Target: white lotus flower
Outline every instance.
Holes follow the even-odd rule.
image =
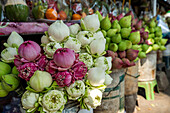
[[[100,67],[104,69],[105,71],[108,70],[109,70],[109,65],[107,60],[106,57],[102,56],[100,57],[98,57],[98,58],[94,60],[94,63],[95,67]]]
[[[96,107],[101,105],[102,96],[102,92],[100,90],[96,89],[87,89],[88,94],[87,98],[84,98],[84,103],[88,106],[95,109]]]
[[[68,96],[70,100],[76,100],[85,94],[85,85],[83,81],[81,80],[77,80],[79,81],[76,81],[68,87],[66,87],[66,90],[69,96]]]
[[[76,38],[80,41],[82,46],[85,46],[91,43],[91,42],[94,38],[92,33],[88,31],[81,31],[77,34]]]
[[[38,93],[35,93],[27,90],[22,96],[21,101],[22,105],[24,109],[30,109],[35,108],[35,103],[38,101],[39,95]]]
[[[80,53],[79,56],[79,60],[85,63],[88,68],[89,70],[93,64],[93,59],[91,55],[87,53]]]
[[[47,36],[43,35],[41,38],[41,43],[44,44],[48,44],[50,41]]]
[[[64,48],[68,48],[74,50],[76,52],[80,52],[81,44],[81,43],[78,39],[71,37],[67,38],[69,39],[64,43]]]
[[[105,73],[105,80],[104,84],[106,85],[110,85],[111,84],[113,79],[111,77],[109,74]]]
[[[94,39],[96,39],[103,38],[104,40],[104,36],[102,32],[100,31],[96,32],[98,33],[94,33],[93,37],[94,35]]]
[[[81,30],[81,28],[79,24],[74,24],[69,27],[70,31],[70,34],[75,35]]]
[[[98,15],[96,14],[92,14],[94,15],[89,15],[84,18],[84,20],[81,20],[81,26],[83,30],[87,30],[92,32],[96,32],[100,27],[100,22],[98,18]]]

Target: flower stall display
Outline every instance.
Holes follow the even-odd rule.
[[[106,40],[103,34],[100,30],[100,24],[98,15],[94,14],[86,17],[81,21],[81,25],[77,24],[74,24],[69,27],[60,20],[50,25],[44,36],[42,36],[40,45],[32,40],[23,41],[22,37],[15,32],[14,31],[8,39],[8,42],[4,44],[7,48],[16,49],[1,53],[2,59],[8,63],[14,63],[16,69],[19,71],[15,73],[19,76],[8,74],[11,72],[6,72],[6,77],[2,77],[2,82],[1,80],[2,87],[0,91],[2,91],[4,96],[8,92],[16,89],[20,84],[16,81],[20,79],[19,78],[26,82],[27,86],[25,87],[25,91],[22,95],[21,100],[21,104],[23,108],[27,112],[33,112],[38,111],[42,113],[44,112],[51,113],[58,113],[63,111],[65,107],[70,101],[74,101],[79,103],[79,106],[83,109],[88,109],[95,108],[101,105],[102,98],[102,94],[107,86],[111,83],[113,79],[110,76],[112,65],[112,57],[102,55],[106,54],[105,47]],[[8,86],[4,87],[6,83],[14,85],[10,90]],[[7,78],[9,76],[15,79],[9,82]],[[18,38],[17,42],[14,38]],[[10,54],[10,58],[8,55],[5,54]]]

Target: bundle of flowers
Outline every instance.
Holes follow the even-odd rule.
[[[106,41],[103,35],[99,30],[100,26],[98,15],[93,14],[86,17],[82,20],[81,25],[77,24],[72,25],[68,27],[68,26],[61,21],[57,21],[50,26],[45,34],[41,39],[41,46],[33,41],[26,41],[21,44],[18,49],[18,55],[15,55],[14,63],[17,68],[19,72],[18,76],[26,81],[28,85],[25,92],[22,96],[21,101],[23,108],[28,112],[33,112],[38,111],[42,113],[44,112],[51,113],[58,113],[62,112],[66,104],[70,101],[75,101],[79,102],[82,109],[86,109],[95,108],[101,105],[102,95],[107,85],[111,84],[112,80],[109,74],[112,67],[112,57],[108,57],[102,56],[107,53],[105,51],[105,45]]]

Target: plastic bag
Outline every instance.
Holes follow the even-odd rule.
[[[44,19],[46,10],[47,10],[48,6],[47,2],[44,0],[34,0],[33,3],[32,14],[35,19]]]
[[[28,21],[29,13],[29,9],[25,1],[23,0],[8,0],[6,4],[5,5],[4,10],[5,8],[5,14],[7,18],[8,20],[9,18],[9,21],[17,22],[21,22]]]

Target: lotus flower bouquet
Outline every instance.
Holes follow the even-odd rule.
[[[108,56],[104,56],[106,53],[105,48],[106,40],[103,34],[100,30],[100,23],[98,17],[95,13],[94,15],[90,15],[81,20],[81,25],[77,24],[74,24],[69,27],[61,21],[57,21],[50,26],[41,39],[41,45],[40,45],[33,41],[29,40],[21,43],[17,51],[18,55],[15,55],[14,63],[19,73],[18,76],[27,82],[26,90],[21,99],[22,107],[28,112],[33,112],[38,111],[42,113],[44,112],[51,113],[59,113],[63,111],[66,104],[70,101],[75,101],[79,102],[82,109],[86,109],[95,108],[101,104],[102,94],[106,87],[112,83],[112,79],[109,74],[111,73],[112,63],[112,57]]]

